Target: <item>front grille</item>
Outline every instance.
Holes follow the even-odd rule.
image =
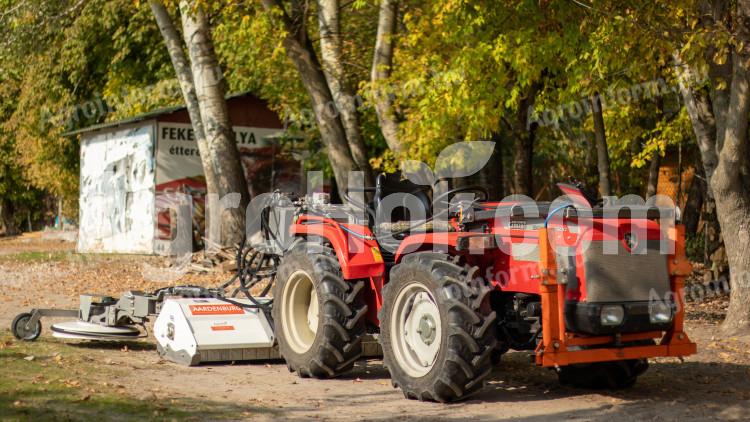
[[[614,302],[647,301],[652,298],[654,293],[663,300],[670,289],[669,278],[667,266],[668,255],[660,253],[660,244],[659,240],[647,241],[646,254],[631,254],[620,241],[616,242],[618,249],[617,254],[604,254],[604,241],[592,241],[588,248],[584,253],[584,276],[587,302]]]

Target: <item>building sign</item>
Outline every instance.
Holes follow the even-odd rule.
[[[195,241],[205,232],[205,206],[206,184],[199,152],[193,129],[190,124],[159,122],[156,128],[156,201],[158,238],[163,239],[174,238],[174,219],[160,197],[168,197],[168,193],[184,193],[192,196],[192,212]],[[288,191],[299,191],[302,175],[300,162],[294,159],[279,143],[276,138],[283,132],[279,129],[234,126],[233,130],[251,196],[277,189]]]
[[[157,147],[156,156],[157,168],[156,177],[157,191],[160,185],[171,183],[185,179],[198,178],[203,178],[203,171],[193,129],[190,124],[159,122],[157,128]],[[267,147],[272,144],[271,138],[280,133],[279,129],[243,127],[233,127],[236,141],[241,152],[250,149]]]

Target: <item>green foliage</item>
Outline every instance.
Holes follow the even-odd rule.
[[[243,3],[228,2],[218,13],[213,31],[214,41],[231,92],[251,91],[268,101],[270,107],[280,115],[291,135],[300,137],[306,142],[309,155],[306,165],[309,169],[324,170],[329,177],[331,170],[319,139],[311,102],[302,84],[296,69],[288,58],[282,44],[284,33],[274,23],[273,19],[258,4],[250,5]],[[367,93],[364,88],[370,76],[369,71],[374,46],[373,41],[376,30],[378,1],[356,1],[348,4],[342,4],[341,22],[342,44],[347,82],[355,91],[362,87],[358,94],[362,100],[360,111],[360,121],[364,139],[371,152],[371,157],[378,157],[385,149],[385,143],[379,128],[374,110],[364,99]],[[315,2],[311,2],[306,26],[315,49],[319,48],[317,31],[318,27]]]
[[[669,2],[624,1],[600,2],[555,2],[532,0],[507,0],[495,2],[441,1],[402,1],[392,76],[383,87],[373,87],[369,82],[379,6],[378,0],[357,0],[340,4],[345,77],[361,99],[360,121],[372,164],[377,170],[394,171],[401,159],[386,148],[369,95],[376,88],[383,88],[393,96],[408,157],[432,164],[442,148],[457,141],[501,139],[507,180],[513,175],[512,147],[528,122],[520,120],[522,100],[535,91],[531,119],[541,124],[536,133],[534,164],[535,185],[540,187],[573,177],[597,185],[590,98],[597,92],[605,99],[604,117],[616,194],[639,192],[646,183],[648,163],[658,154],[663,155],[674,145],[693,147],[691,126],[675,91],[680,70],[674,66],[674,54],[704,72],[708,61],[726,62],[732,41],[727,27],[703,22],[697,0]],[[74,215],[78,183],[78,143],[62,133],[106,120],[115,120],[182,101],[167,52],[147,2],[92,0],[33,1],[0,0],[3,13],[0,23],[0,198],[33,207],[44,194],[65,197],[67,209]],[[232,1],[200,2],[209,11],[214,42],[230,92],[251,91],[262,98],[282,117],[292,136],[301,137],[309,154],[308,168],[331,172],[321,146],[309,97],[282,45],[283,33],[258,3]],[[316,3],[307,1],[306,32],[315,49],[319,48]],[[697,80],[709,90],[726,87],[726,80]],[[176,18],[176,1],[167,3]],[[725,41],[728,47],[709,49]]]
[[[180,98],[178,89],[164,89],[174,77],[167,54],[147,3],[139,6],[128,0],[99,0],[51,2],[39,1],[12,2],[0,34],[6,42],[0,46],[0,78],[3,86],[2,99],[5,109],[0,122],[5,167],[13,170],[28,192],[41,192],[64,198],[66,214],[74,219],[77,215],[78,169],[79,146],[76,138],[63,135],[67,131],[149,110],[155,107],[173,103]],[[30,207],[32,198],[17,196],[24,188],[14,187],[13,203]],[[5,89],[6,83],[14,89]]]
[[[407,118],[403,126],[403,137],[411,146],[411,154],[430,162],[443,147],[455,141],[484,139],[515,124],[513,116],[532,85],[544,83],[544,75],[561,72],[559,56],[573,53],[572,48],[579,44],[580,33],[565,22],[580,21],[580,14],[570,6],[519,0],[476,4],[458,1],[428,2],[404,13],[405,33],[399,41],[392,85],[397,96],[397,103]]]

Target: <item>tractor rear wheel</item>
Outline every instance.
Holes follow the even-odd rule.
[[[491,288],[483,278],[474,278],[475,269],[460,266],[450,261],[448,255],[424,252],[408,255],[390,271],[390,280],[383,289],[383,306],[379,314],[384,362],[390,373],[394,387],[400,387],[406,398],[444,402],[462,399],[480,390],[492,369],[490,356],[496,344],[494,324],[496,316],[494,312],[483,312],[485,301]]]
[[[362,303],[360,292],[364,286],[364,281],[350,282],[343,280],[338,261],[332,249],[319,244],[302,242],[285,254],[278,269],[274,292],[273,316],[280,353],[284,358],[290,371],[295,372],[301,377],[329,378],[337,376],[351,369],[362,353],[361,339],[364,334],[364,316],[368,307]]]

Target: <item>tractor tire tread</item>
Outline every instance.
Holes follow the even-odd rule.
[[[480,390],[493,368],[488,357],[496,345],[495,330],[489,329],[496,319],[495,313],[483,315],[480,305],[491,289],[486,281],[475,276],[477,268],[460,266],[445,254],[428,252],[408,254],[391,271],[390,282],[385,285],[382,292],[384,305],[379,312],[382,330],[388,330],[388,321],[393,317],[389,305],[394,303],[399,290],[415,272],[429,275],[435,286],[434,298],[445,308],[447,338],[443,340],[447,348],[439,354],[432,371],[420,378],[409,377],[400,367],[395,355],[389,348],[391,343],[384,332],[380,336],[384,351],[384,366],[389,370],[394,387],[401,388],[406,398],[444,402],[449,402],[466,398]]]
[[[286,361],[290,372],[296,372],[300,377],[329,378],[338,376],[350,370],[363,353],[361,340],[365,333],[364,321],[362,309],[367,307],[360,296],[365,282],[344,280],[336,254],[331,247],[308,241],[296,243],[294,247],[285,254],[277,272],[274,297],[281,298],[286,281],[285,277],[301,267],[311,270],[320,305],[319,316],[321,320],[315,340],[307,352],[300,354],[291,349],[283,334],[280,304],[273,308],[274,320],[276,322],[279,351]]]

